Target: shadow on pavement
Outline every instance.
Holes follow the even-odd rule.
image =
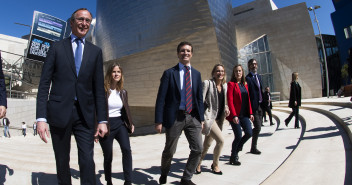
[[[0,184],[4,184],[6,181],[6,174],[8,170],[9,176],[12,176],[14,174],[14,170],[10,168],[6,165],[4,165],[0,164]]]
[[[42,172],[32,172],[32,185],[45,185],[54,184],[58,184],[57,179],[57,175],[55,174],[50,174]],[[75,179],[79,179],[80,177],[80,172],[76,170],[71,168],[70,170],[71,172],[71,177]],[[96,177],[96,181],[97,185],[103,185],[100,181],[101,174],[98,174]]]

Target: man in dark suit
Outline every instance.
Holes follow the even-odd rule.
[[[71,16],[70,23],[72,29],[72,33],[70,37],[55,43],[50,49],[43,66],[37,97],[37,128],[41,139],[46,143],[49,134],[47,122],[50,126],[50,130],[56,161],[58,184],[71,184],[71,178],[69,162],[70,158],[70,148],[71,134],[73,133],[77,142],[81,184],[96,184],[95,173],[95,166],[93,157],[94,137],[98,135],[102,138],[107,132],[107,127],[105,123],[107,119],[106,102],[103,84],[103,68],[102,53],[101,49],[86,40],[85,37],[89,29],[92,18],[91,14],[87,9],[83,8],[75,11]],[[95,135],[95,122],[98,122]]]
[[[250,153],[256,154],[258,155],[262,153],[257,149],[257,143],[262,123],[262,113],[261,104],[263,99],[262,88],[262,82],[261,77],[257,72],[258,65],[256,60],[251,58],[248,62],[248,68],[250,72],[249,73],[246,77],[246,79],[250,96],[252,110],[254,117],[253,125],[254,125],[253,131],[252,142]]]
[[[4,76],[2,68],[2,63],[1,54],[1,50],[0,53],[1,68],[0,73],[0,119],[6,116],[7,103],[6,94],[6,89]]]
[[[181,42],[177,48],[177,54],[180,62],[175,66],[165,71],[162,76],[156,102],[155,113],[155,128],[158,133],[161,133],[163,126],[166,130],[166,140],[165,147],[162,154],[161,171],[161,175],[159,181],[160,184],[165,184],[171,166],[171,162],[174,154],[175,153],[178,140],[183,130],[187,138],[189,145],[191,151],[181,181],[180,185],[191,185],[195,184],[191,180],[201,156],[202,148],[202,138],[201,133],[204,122],[204,109],[202,93],[202,87],[201,74],[189,64],[193,53],[193,48],[190,42]]]
[[[271,126],[275,124],[272,121],[272,115],[271,111],[272,107],[271,96],[270,89],[271,88],[267,87],[266,86],[265,91],[263,94],[262,111],[263,109],[263,117],[265,117],[265,112],[269,113],[268,114],[269,119],[270,123]]]

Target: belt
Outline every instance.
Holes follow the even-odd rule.
[[[186,112],[186,110],[178,110],[179,113],[183,114],[187,114],[188,115],[192,113],[193,111],[192,109],[191,113]]]

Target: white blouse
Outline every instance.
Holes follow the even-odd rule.
[[[110,95],[108,99],[108,103],[109,117],[120,117],[121,115],[121,110],[123,106],[123,104],[120,96],[120,92],[116,90],[110,90]]]

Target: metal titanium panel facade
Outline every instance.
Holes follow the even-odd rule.
[[[96,44],[100,46],[104,51],[105,61],[119,58],[133,54],[170,42],[170,41],[180,39],[197,32],[213,26],[208,4],[203,0],[185,0],[179,1],[151,0],[140,0],[136,1],[122,0],[97,0],[97,13],[96,36]]]
[[[140,0],[136,1],[120,0],[97,0],[97,12],[96,25],[94,29],[94,40],[97,45],[102,48],[105,66],[116,61],[120,63],[124,71],[125,82],[124,87],[128,90],[129,96],[129,102],[133,116],[134,121],[138,126],[154,124],[154,107],[161,76],[164,70],[177,64],[178,60],[176,50],[177,45],[182,41],[188,41],[193,44],[194,52],[191,65],[201,72],[203,80],[210,78],[211,70],[215,64],[222,63],[226,66],[228,78],[232,69],[237,60],[237,54],[235,42],[235,31],[233,27],[231,0],[214,1],[200,0],[179,0],[175,1],[155,0]]]

